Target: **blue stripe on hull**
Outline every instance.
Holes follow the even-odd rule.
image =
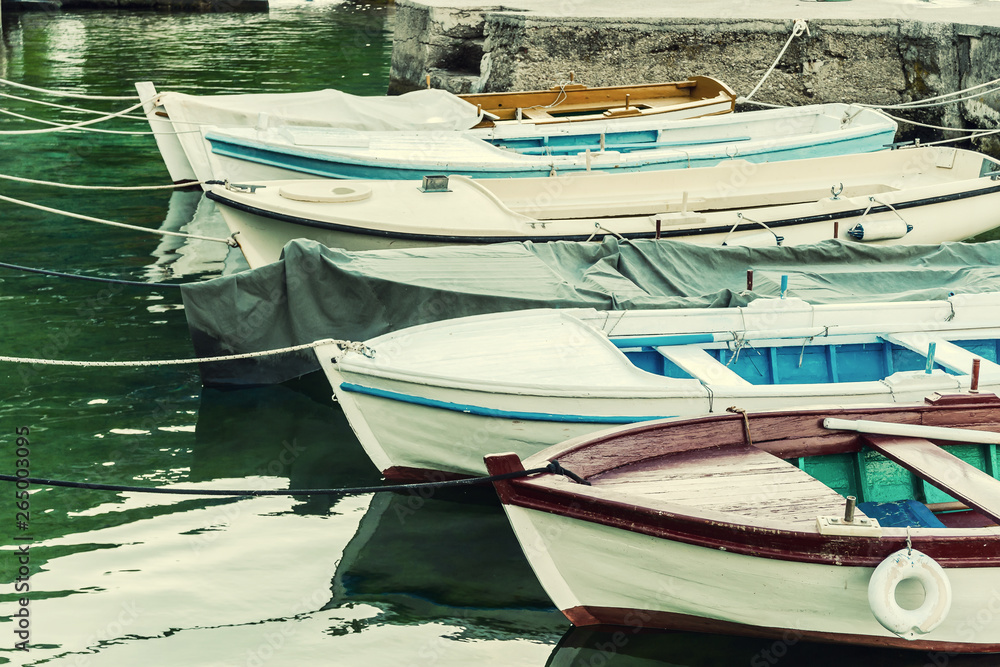
[[[437,165],[423,167],[389,163],[377,164],[329,158],[320,154],[310,154],[304,151],[273,149],[264,145],[208,135],[214,154],[325,178],[396,180],[418,180],[425,175],[443,173],[463,175],[475,178],[539,177],[549,175],[552,166],[541,161],[536,165],[517,166],[510,169],[484,168],[459,168]],[[808,144],[775,150],[762,149],[729,155],[723,150],[705,156],[688,158],[681,150],[655,159],[631,162],[625,166],[592,164],[592,170],[598,172],[630,172],[713,166],[728,159],[736,158],[754,162],[767,162],[833,156],[882,150],[894,139],[894,130],[879,130],[866,136]],[[587,171],[585,163],[571,166],[556,166],[557,172],[561,174]]]
[[[350,383],[344,382],[339,386],[344,391],[363,394],[396,401],[473,415],[515,420],[578,423],[613,424],[628,424],[665,418],[665,416],[612,416],[572,415],[501,410],[472,405],[453,403]]]

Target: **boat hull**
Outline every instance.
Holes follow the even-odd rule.
[[[759,300],[744,308],[617,312],[586,310],[540,310],[476,316],[412,327],[368,341],[374,355],[343,354],[334,346],[317,346],[316,356],[363,447],[385,476],[394,478],[419,476],[426,472],[471,476],[486,473],[482,457],[492,452],[513,451],[524,457],[565,439],[619,425],[670,417],[723,412],[730,405],[754,412],[819,405],[916,404],[934,392],[951,393],[969,390],[974,357],[980,358],[982,391],[1000,391],[1000,366],[991,359],[998,359],[1000,334],[996,294],[958,296],[947,302],[904,302],[877,304],[811,306],[795,299]],[[935,363],[927,364],[932,341],[936,349]]]
[[[721,142],[712,147],[684,146],[657,148],[625,153],[600,151],[560,157],[500,155],[492,162],[488,156],[471,161],[462,158],[462,154],[475,147],[456,147],[454,157],[438,157],[441,151],[428,142],[421,147],[412,149],[402,158],[374,153],[369,155],[301,146],[292,146],[279,142],[246,138],[229,133],[211,132],[206,134],[206,140],[211,146],[212,178],[234,181],[247,181],[318,178],[396,180],[418,180],[427,175],[441,174],[462,175],[474,178],[520,178],[588,172],[636,172],[712,166],[737,157],[753,163],[823,157],[883,150],[895,138],[895,125],[889,125],[826,136],[803,135],[796,138],[771,138],[742,143]]]
[[[676,416],[691,416],[720,410],[735,404],[751,412],[819,404],[834,405],[863,405],[888,402],[917,403],[934,391],[951,392],[962,390],[960,380],[941,372],[923,378],[918,375],[906,378],[905,386],[892,387],[882,382],[846,383],[838,386],[820,385],[794,394],[781,386],[755,386],[752,391],[726,393],[716,388],[711,396],[706,392],[684,394],[665,389],[660,396],[625,395],[615,396],[553,396],[487,393],[401,382],[346,372],[327,364],[323,365],[336,397],[367,454],[386,478],[399,480],[486,475],[483,457],[490,452],[511,451],[525,458],[562,441],[618,425]],[[1000,384],[983,384],[984,391],[1000,391]]]
[[[868,603],[868,583],[875,568],[807,563],[745,555],[668,540],[543,511],[507,504],[503,505],[527,557],[547,594],[574,625],[621,625],[635,632],[649,628],[747,635],[785,640],[798,639],[872,646],[889,646],[931,651],[996,652],[1000,650],[1000,571],[996,568],[945,568],[953,590],[953,606],[945,622],[931,633],[910,642],[885,630],[874,617]]]
[[[631,240],[662,238],[706,245],[772,246],[809,244],[831,238],[876,245],[929,244],[961,240],[986,232],[998,224],[994,211],[1000,206],[1000,182],[989,176],[1000,164],[976,152],[935,147],[762,164],[734,160],[712,167],[671,172],[561,176],[557,178],[475,180],[453,175],[444,189],[428,191],[413,181],[268,181],[255,186],[217,185],[208,190],[253,267],[276,261],[287,242],[302,237],[334,247],[356,250],[508,242],[587,241],[612,236]]]
[[[731,212],[692,216],[692,221],[664,225],[659,238],[703,245],[765,246],[810,244],[833,238],[872,245],[929,245],[962,240],[990,231],[999,224],[994,213],[1000,205],[1000,184],[984,185],[976,190],[941,187],[889,209],[883,204],[866,213],[869,203],[862,197],[830,202],[766,209],[744,208],[744,221]],[[534,229],[508,230],[482,235],[448,233],[453,229],[429,229],[409,231],[331,223],[252,207],[230,198],[220,188],[207,193],[218,205],[229,229],[236,237],[252,269],[278,260],[285,245],[293,239],[306,238],[336,249],[369,250],[457,245],[479,245],[502,242],[599,241],[608,235],[628,239],[657,238],[657,233],[648,217],[582,220],[576,222],[577,233],[549,232],[538,224]],[[885,238],[857,241],[848,232],[858,223],[875,227],[882,225],[910,225],[911,231]]]

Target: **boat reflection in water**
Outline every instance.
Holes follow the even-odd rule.
[[[202,389],[190,477],[191,482],[232,477],[260,478],[260,488],[280,488],[281,484],[270,478],[287,478],[288,489],[332,488],[377,485],[380,478],[353,434],[341,410],[328,400],[329,390],[313,386],[308,378],[294,389],[284,385],[277,385],[236,390]],[[298,514],[326,515],[340,500],[335,495],[299,496],[292,510]],[[314,374],[317,380],[322,381],[322,375]]]
[[[346,547],[333,580],[333,595],[328,608],[363,602],[383,609],[382,623],[405,623],[438,621],[461,626],[464,639],[486,637],[536,640],[550,642],[568,627],[565,619],[553,606],[531,570],[490,487],[460,493],[439,491],[429,498],[418,494],[376,494],[354,537]]]
[[[241,252],[222,243],[203,239],[164,235],[151,254],[156,258],[154,262],[144,268],[145,278],[153,282],[161,282],[186,278],[203,274],[216,274],[227,275],[247,269],[247,265]],[[179,232],[213,238],[227,238],[230,234],[218,209],[214,204],[203,197],[201,190],[188,189],[171,192],[165,217],[159,228],[162,232]]]
[[[801,640],[793,633],[782,639],[763,639],[687,632],[649,631],[638,628],[579,628],[573,627],[564,635],[546,663],[546,667],[728,667],[739,665],[754,667],[784,666],[835,667],[870,665],[882,667],[992,667],[997,664],[997,656],[916,651],[903,649],[880,649],[841,645],[823,644]]]

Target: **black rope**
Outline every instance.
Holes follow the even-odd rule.
[[[18,265],[0,262],[0,267],[51,276],[73,278],[83,280],[131,286],[154,287],[180,287],[182,284],[156,283],[124,280],[65,273],[48,270],[26,267]]]
[[[494,482],[525,477],[545,472],[564,475],[581,484],[590,485],[586,480],[565,469],[556,461],[551,461],[548,466],[490,476],[433,482],[330,489],[283,489],[249,490],[193,489],[175,489],[159,487],[146,487],[65,481],[0,474],[0,481],[13,482],[22,481],[34,485],[109,491],[185,495],[248,497],[288,495],[293,496],[328,495],[341,496],[371,493],[411,491],[430,488],[438,489],[443,488],[489,484]]]

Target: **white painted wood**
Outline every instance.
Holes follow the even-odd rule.
[[[736,384],[729,380],[667,378],[637,369],[606,337],[605,330],[630,336],[741,332],[741,322],[759,329],[763,323],[797,333],[784,344],[801,347],[800,326],[837,328],[837,321],[850,324],[847,340],[854,343],[864,322],[873,336],[886,328],[939,331],[942,337],[1000,337],[1000,294],[955,296],[948,302],[914,302],[809,306],[798,300],[758,300],[746,308],[661,311],[600,312],[590,309],[538,310],[469,317],[412,327],[366,341],[375,352],[374,359],[348,352],[338,365],[330,361],[339,352],[333,345],[315,350],[356,433],[381,470],[394,466],[419,467],[472,475],[486,474],[482,456],[499,451],[516,451],[522,458],[569,438],[601,430],[619,422],[718,412],[733,404],[751,411],[822,405],[852,405],[886,403],[919,403],[935,391],[951,393],[967,390],[970,378],[943,373],[905,372],[868,382],[767,385]],[[340,389],[343,382],[401,395],[409,400],[364,395]],[[1000,391],[1000,380],[981,383],[983,392]],[[813,341],[837,344],[836,334]],[[983,330],[967,329],[973,322]]]
[[[590,479],[591,484],[601,489],[608,488],[620,493],[655,498],[660,501],[749,518],[765,518],[779,520],[788,524],[814,525],[818,516],[843,513],[845,498],[797,467],[766,452],[750,447],[705,449],[682,457],[663,457],[652,470],[646,466],[614,470]]]
[[[974,354],[944,339],[940,335],[930,332],[900,332],[887,335],[886,339],[925,356],[929,355],[929,346],[930,342],[935,342],[935,361],[943,366],[959,373],[971,374],[974,359],[980,359],[980,376],[989,375],[1000,378],[1000,365]]]
[[[848,420],[833,418],[828,418],[823,421],[824,428],[835,430],[846,430],[865,433],[940,440],[967,443],[992,444],[1000,444],[1000,434],[990,432],[959,428],[929,426],[916,424],[901,424],[863,420]]]
[[[663,356],[697,379],[713,385],[724,385],[751,386],[751,383],[741,377],[729,368],[722,364],[702,348],[688,345],[689,346],[659,346],[655,349]]]
[[[310,238],[333,247],[356,249],[421,246],[522,238],[550,240],[655,232],[657,219],[666,220],[661,231],[682,234],[671,238],[702,244],[738,244],[741,238],[768,232],[762,226],[729,234],[733,226],[751,220],[768,225],[776,221],[851,211],[862,212],[873,204],[868,193],[879,190],[878,202],[897,204],[982,189],[996,182],[979,177],[984,157],[972,151],[958,151],[955,168],[943,171],[932,167],[936,146],[920,149],[749,165],[724,163],[714,167],[630,173],[594,173],[562,176],[558,178],[450,179],[450,192],[422,193],[416,181],[363,181],[373,194],[363,201],[330,203],[292,202],[277,195],[290,181],[260,180],[278,178],[277,170],[255,176],[244,163],[213,154],[210,158],[232,181],[264,184],[252,194],[231,191],[221,186],[210,187],[231,230],[240,232],[241,245],[260,256],[251,266],[277,259],[284,244],[294,238]],[[872,242],[886,244],[936,243],[963,239],[995,227],[1000,192],[909,208],[905,218],[915,229],[901,238]],[[833,237],[833,223],[826,220],[778,227],[783,246],[814,242]],[[452,137],[454,155],[499,151],[470,138]],[[419,142],[384,137],[372,142],[408,154],[420,151]],[[818,198],[796,200],[787,194],[791,183],[812,191]],[[840,220],[838,237],[852,242],[846,231],[860,219],[860,213]],[[896,214],[889,211],[864,215],[866,221],[897,221]],[[837,200],[821,194],[842,180],[845,190]],[[273,218],[283,215],[314,222],[308,226]],[[735,180],[748,185],[728,190],[717,185]],[[688,195],[688,212],[678,214],[685,191]],[[389,238],[379,234],[409,234],[419,238]],[[694,233],[705,227],[726,230],[707,234]],[[240,207],[252,207],[265,213],[249,213]],[[342,181],[347,187],[362,181]]]
[[[811,564],[752,557],[665,540],[545,512],[504,505],[516,535],[525,537],[522,547],[539,580],[558,608],[565,610],[579,605],[674,613],[741,624],[754,628],[773,628],[877,637],[894,637],[877,622],[868,606],[867,587],[873,568]],[[985,611],[1000,605],[1000,568],[945,568],[955,594],[951,611],[942,625],[922,638],[932,642],[994,643],[1000,635],[1000,615]],[[916,606],[918,592],[901,601]],[[637,628],[641,625],[641,614],[635,614]],[[910,529],[914,536],[927,529]],[[977,529],[992,537],[991,529]]]

